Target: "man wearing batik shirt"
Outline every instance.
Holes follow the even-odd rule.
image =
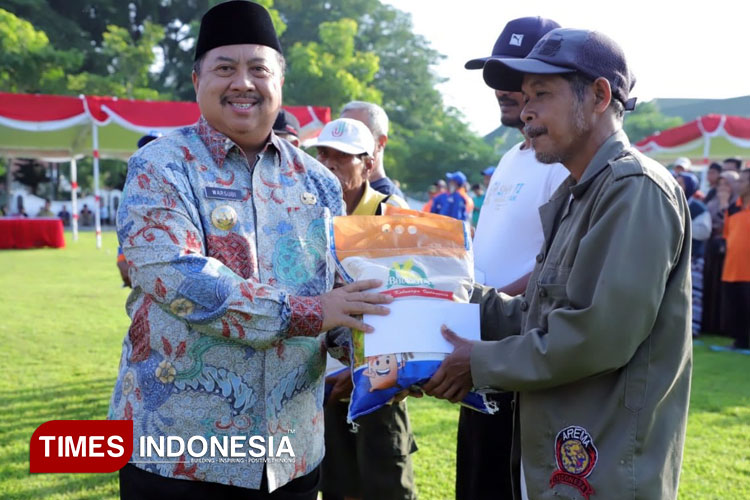
[[[132,322],[123,344],[117,383],[112,397],[109,418],[133,420],[134,448],[131,463],[120,471],[121,498],[316,498],[319,465],[323,455],[323,382],[326,347],[334,354],[343,354],[323,332],[337,326],[371,329],[352,316],[365,313],[386,314],[387,297],[365,291],[380,285],[371,279],[332,290],[334,270],[327,265],[326,218],[344,213],[339,181],[314,159],[272,134],[272,125],[280,108],[284,69],[281,49],[267,10],[247,1],[230,1],[214,7],[203,16],[196,47],[193,81],[202,116],[196,125],[178,130],[139,150],[130,160],[124,198],[118,213],[118,237],[131,270],[133,290],[126,305]],[[207,453],[198,459],[186,451],[178,459],[140,449],[141,438],[164,440],[174,435],[187,445],[192,438],[239,442],[240,460]],[[252,437],[266,451],[260,459],[253,459]],[[200,455],[200,443],[192,448]]]

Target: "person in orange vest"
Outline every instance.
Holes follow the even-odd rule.
[[[733,350],[746,350],[750,348],[750,293],[750,238],[750,169],[745,169],[740,172],[738,184],[738,195],[736,203],[730,204],[730,193],[728,189],[723,189],[716,194],[720,202],[721,213],[725,219],[723,234],[726,241],[726,254],[722,276],[722,284],[724,295],[724,307],[723,312],[726,316],[727,333],[734,338]]]

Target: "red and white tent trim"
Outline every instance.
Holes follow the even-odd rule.
[[[722,138],[737,148],[750,150],[750,118],[736,116],[708,114],[683,125],[654,134],[636,143],[636,148],[645,154],[660,155],[678,154],[694,151],[699,151],[705,160],[712,156],[711,145],[713,139]]]
[[[51,131],[58,130],[87,123],[94,123],[99,126],[106,126],[113,122],[131,131],[144,134],[153,131],[167,132],[177,128],[195,123],[201,115],[198,106],[195,102],[147,101],[83,95],[78,97],[32,94],[16,94],[0,92],[0,126],[32,132]],[[306,141],[317,136],[322,128],[331,118],[330,108],[314,106],[283,106],[300,121],[302,142]]]
[[[83,124],[91,119],[86,115],[83,105],[83,95],[81,98],[62,96],[0,93],[0,125],[15,129],[34,132],[57,130]]]
[[[90,153],[94,159],[95,214],[97,238],[97,247],[101,247],[101,233],[99,207],[99,157],[114,157],[127,158],[136,148],[137,134],[156,132],[166,133],[177,128],[194,124],[200,116],[198,105],[193,102],[148,101],[82,95],[77,97],[33,94],[16,94],[0,92],[0,133],[3,129],[7,132],[0,135],[0,156],[34,158],[58,162],[71,161],[72,205],[73,214],[77,214],[75,161],[86,153],[80,150],[83,144],[82,135],[90,133]],[[318,136],[322,128],[331,118],[330,108],[311,106],[283,106],[286,110],[296,116],[300,123],[300,138],[303,144],[308,144]],[[50,133],[78,128],[81,132],[62,136]],[[73,219],[73,237],[77,240],[77,219]],[[107,139],[100,143],[100,129],[107,131]]]

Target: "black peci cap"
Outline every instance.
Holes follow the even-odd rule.
[[[208,10],[202,18],[196,47],[194,60],[198,60],[203,55],[211,49],[222,46],[240,44],[254,44],[267,46],[282,54],[281,46],[269,13],[264,7],[256,3],[244,0],[233,0],[221,3]]]

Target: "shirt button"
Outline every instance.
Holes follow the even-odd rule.
[[[547,297],[547,293],[546,289],[542,288],[539,291],[539,297],[543,298]]]
[[[527,301],[524,300],[521,304],[520,307],[521,311],[525,312],[526,311],[529,309],[529,305]]]
[[[536,257],[536,261],[539,263],[541,263],[544,259],[544,255],[543,253],[539,253]]]

